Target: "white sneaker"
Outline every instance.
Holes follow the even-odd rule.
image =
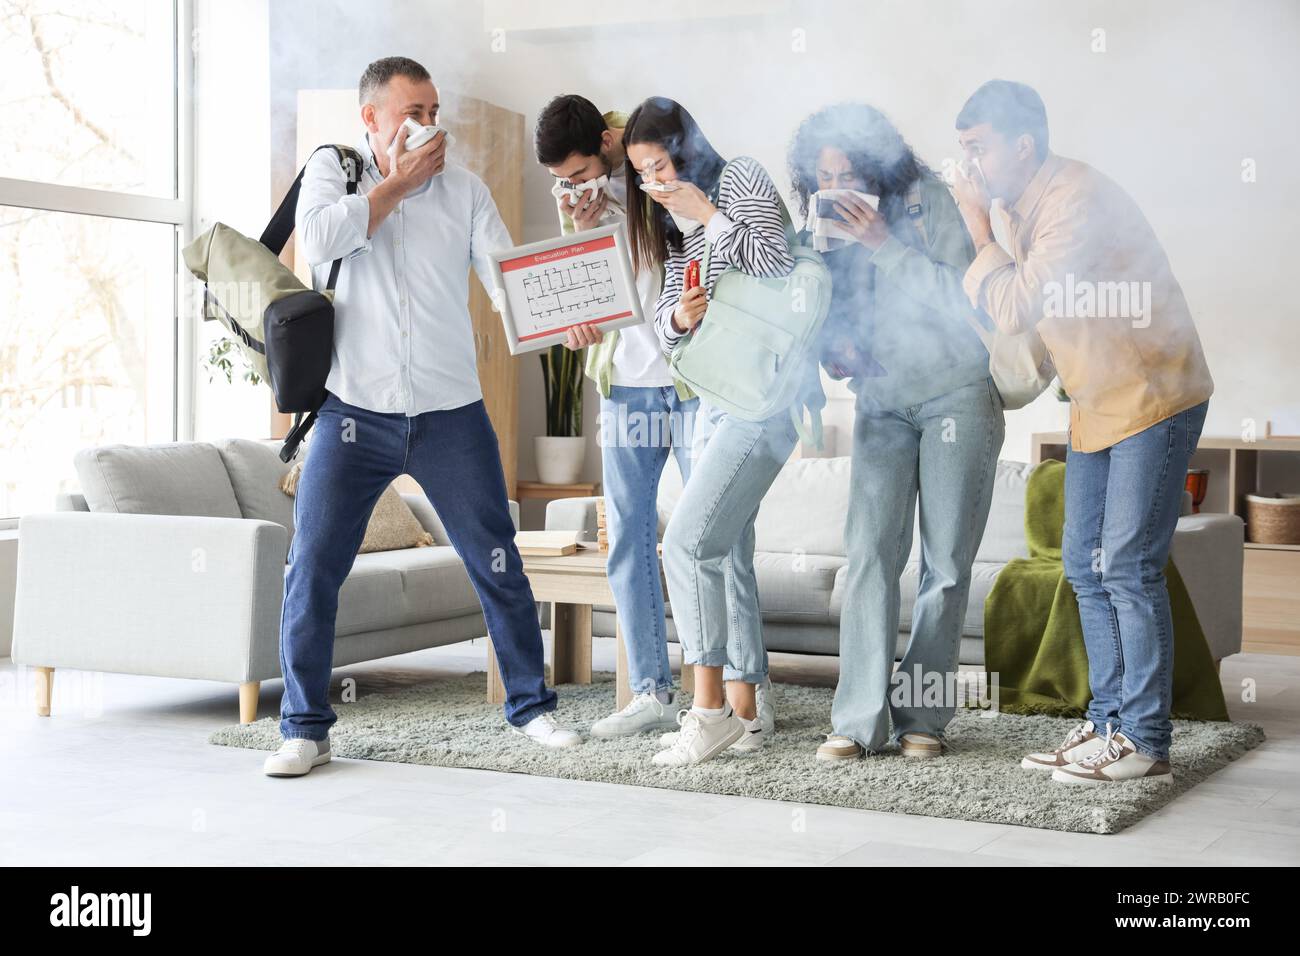
[[[315,741],[304,738],[285,738],[278,751],[268,756],[264,762],[264,774],[272,776],[300,776],[309,773],[312,768],[330,761],[332,756],[328,737],[322,741]]]
[[[1122,732],[1112,732],[1107,734],[1102,748],[1072,764],[1053,770],[1052,780],[1069,784],[1093,785],[1139,779],[1155,780],[1164,783],[1172,783],[1173,777],[1169,760],[1160,760],[1138,752],[1130,740]]]
[[[770,678],[766,678],[756,688],[756,713],[762,724],[762,731],[766,734],[770,735],[774,733],[775,719],[774,695]]]
[[[737,750],[756,750],[761,748],[774,733],[775,719],[774,696],[770,679],[766,679],[756,686],[756,715],[761,723],[760,736],[750,739],[750,732],[732,747]],[[659,739],[660,748],[672,747],[678,739],[678,731],[673,730],[662,734]]]
[[[1103,736],[1097,734],[1095,724],[1090,720],[1073,729],[1056,751],[1031,753],[1022,759],[1021,767],[1025,769],[1052,771],[1076,762],[1104,748],[1105,740]]]
[[[523,735],[544,746],[554,748],[567,748],[581,744],[581,736],[570,729],[559,727],[551,713],[545,713],[535,718],[522,727],[510,727],[513,733]]]
[[[758,720],[757,725],[753,730],[746,726],[745,732],[729,749],[735,752],[747,754],[755,753],[763,748],[772,735]]]
[[[747,729],[740,739],[731,745],[730,749],[742,752],[751,752],[761,749],[771,737],[771,732],[763,728],[761,723],[759,729],[752,731]],[[676,744],[680,736],[680,731],[671,731],[661,735],[659,739],[659,745],[661,749],[670,748]]]
[[[710,759],[729,747],[745,734],[745,727],[728,704],[723,715],[715,717],[705,716],[693,710],[683,710],[679,712],[680,730],[673,744],[653,757],[653,763],[658,766],[684,766],[697,764]]]
[[[606,738],[643,733],[678,726],[673,712],[669,711],[672,701],[667,704],[660,701],[654,693],[636,694],[623,709],[596,722],[591,729],[592,736]]]

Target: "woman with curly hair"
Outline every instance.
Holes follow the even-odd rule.
[[[836,218],[854,241],[824,253],[834,277],[830,345],[822,360],[832,376],[847,377],[856,395],[850,502],[845,534],[849,562],[840,627],[840,676],[832,711],[832,732],[816,753],[820,760],[846,759],[881,750],[893,735],[907,757],[940,756],[943,734],[956,709],[952,694],[973,563],[989,512],[997,459],[1004,433],[1002,400],[988,373],[988,352],[966,320],[970,310],[961,282],[975,250],[947,188],[916,156],[884,113],[863,103],[825,108],[801,123],[788,156],[795,197],[805,215],[814,192],[839,189],[818,210]],[[919,503],[919,576],[909,638],[891,694],[891,677],[899,631],[901,583],[909,558]]]

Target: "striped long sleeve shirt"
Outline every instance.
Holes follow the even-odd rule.
[[[701,275],[701,283],[710,294],[719,275],[733,267],[756,277],[777,277],[787,275],[794,269],[794,259],[790,252],[779,193],[767,172],[755,159],[740,156],[725,168],[721,177],[716,205],[719,211],[705,226],[686,237],[680,249],[669,249],[663,290],[656,307],[655,324],[665,352],[670,354],[684,334],[673,329],[672,315],[683,292],[685,267],[690,260],[703,260],[706,240],[711,247],[708,275]]]

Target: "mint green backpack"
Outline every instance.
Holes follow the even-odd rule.
[[[753,277],[735,268],[726,269],[715,282],[704,319],[676,345],[669,361],[673,374],[706,401],[739,418],[760,422],[788,408],[800,438],[820,449],[822,442],[820,407],[810,407],[811,427],[804,427],[804,389],[812,370],[816,371],[818,337],[829,310],[832,288],[831,273],[818,252],[798,243],[788,212],[782,202],[780,208],[795,265],[790,275],[774,278]],[[711,248],[707,243],[700,274],[707,277]]]

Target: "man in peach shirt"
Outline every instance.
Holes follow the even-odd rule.
[[[1089,664],[1092,699],[1085,720],[1056,751],[1027,755],[1022,766],[1049,772],[1064,783],[1099,784],[1134,779],[1173,780],[1169,762],[1173,635],[1164,571],[1181,503],[1187,465],[1199,439],[1213,385],[1188,306],[1158,238],[1136,204],[1119,186],[1086,164],[1050,153],[1046,112],[1039,94],[1023,84],[994,80],[972,94],[955,122],[971,176],[959,178],[955,197],[978,252],[963,281],[969,299],[1007,333],[1035,330],[1046,346],[1071,402],[1063,548],[1064,571],[1077,596]],[[1009,250],[995,243],[989,215],[993,199],[1005,220]]]

